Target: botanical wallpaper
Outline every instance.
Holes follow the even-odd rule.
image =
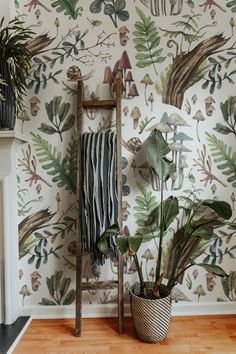
[[[18,16],[23,16],[27,25],[31,25],[36,34],[29,44],[33,65],[31,78],[28,83],[28,94],[25,100],[25,109],[18,117],[18,129],[30,137],[30,142],[19,151],[18,174],[19,258],[20,295],[23,305],[70,305],[75,298],[76,184],[76,168],[77,138],[75,133],[76,113],[76,80],[83,80],[86,99],[107,98],[113,96],[112,79],[118,74],[123,77],[122,98],[122,162],[123,200],[122,207],[125,232],[131,234],[138,230],[144,231],[144,216],[156,206],[159,200],[159,183],[149,170],[142,155],[142,144],[154,128],[160,129],[169,145],[177,170],[165,187],[164,196],[196,194],[203,198],[223,199],[231,203],[235,216],[236,158],[236,98],[235,93],[236,65],[235,0],[89,0],[15,0],[15,9]],[[222,266],[230,276],[222,279],[195,267],[188,269],[181,284],[177,285],[173,293],[174,300],[199,301],[236,301],[236,251],[235,230],[221,229],[215,233],[215,238],[205,251],[201,261]],[[83,280],[116,279],[117,263],[109,258],[104,265],[90,263],[89,255],[83,256]],[[84,114],[85,131],[104,132],[115,126],[114,117],[107,111],[87,110]],[[139,252],[147,279],[152,280],[154,276],[155,244],[145,242]],[[85,303],[100,304],[117,302],[116,291],[90,291],[83,293]],[[125,264],[124,294],[127,301],[129,286],[136,281],[136,270],[129,258]]]

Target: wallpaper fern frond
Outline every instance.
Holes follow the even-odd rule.
[[[136,62],[137,67],[142,68],[152,65],[157,75],[156,63],[162,63],[165,59],[165,57],[161,56],[163,49],[161,48],[157,49],[160,44],[160,38],[154,21],[151,21],[151,17],[146,17],[142,10],[136,7],[136,11],[140,19],[140,20],[135,22],[135,30],[133,33],[134,37],[133,41],[135,44],[135,49],[138,51],[135,57],[137,60],[137,64]]]
[[[157,208],[158,204],[155,197],[152,193],[151,191],[147,191],[143,185],[139,184],[138,185],[139,189],[141,193],[141,195],[137,196],[135,200],[136,204],[134,208],[135,211],[134,216],[136,220],[136,224],[138,225],[138,229],[137,232],[143,235],[146,240],[150,239],[154,236],[153,235],[157,236],[156,228],[154,224],[155,222],[156,221],[150,219],[150,215],[152,211],[156,208]]]
[[[71,146],[67,152],[67,157],[63,158],[61,152],[57,151],[57,148],[52,146],[49,142],[45,140],[39,135],[31,133],[32,139],[34,143],[36,151],[36,154],[39,158],[39,162],[42,163],[42,168],[46,171],[48,175],[53,176],[52,181],[57,184],[58,187],[63,187],[64,185],[66,189],[74,193],[76,192],[76,181],[73,177],[75,176],[75,171],[72,176],[68,171],[68,159],[69,161],[69,170],[71,169],[71,165],[74,161],[74,159]],[[75,169],[77,167],[73,165]]]
[[[217,136],[206,133],[208,142],[209,142],[209,146],[215,163],[217,164],[217,168],[221,171],[223,175],[227,176],[227,181],[232,184],[233,187],[236,187],[236,152],[232,152],[232,148],[228,146],[222,141],[216,138],[216,137]]]

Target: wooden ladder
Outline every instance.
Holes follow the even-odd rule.
[[[119,254],[118,261],[118,281],[99,281],[90,283],[88,282],[82,282],[82,206],[81,202],[82,194],[82,184],[83,176],[81,156],[82,146],[83,120],[83,110],[88,109],[99,109],[116,110],[116,168],[117,184],[118,206],[118,219],[119,227],[122,228],[122,182],[121,159],[121,148],[122,144],[121,137],[121,79],[117,78],[115,81],[115,98],[107,100],[84,100],[84,86],[82,81],[78,81],[77,102],[77,126],[78,146],[77,169],[77,231],[76,254],[76,303],[75,326],[76,330],[74,335],[81,336],[82,304],[82,290],[100,290],[118,288],[118,331],[120,335],[124,330],[124,315],[123,292],[123,257]]]

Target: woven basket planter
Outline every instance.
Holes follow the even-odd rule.
[[[130,291],[130,298],[131,312],[136,333],[139,338],[143,341],[149,343],[158,343],[164,340],[167,335],[169,328],[171,316],[171,296],[169,295],[166,297],[159,299],[151,300],[142,298],[138,296],[140,287],[134,286]]]

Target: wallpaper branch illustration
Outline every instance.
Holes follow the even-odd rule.
[[[31,53],[33,65],[31,77],[28,82],[28,94],[25,101],[25,112],[19,118],[31,142],[19,152],[17,188],[19,221],[20,273],[20,293],[26,305],[57,306],[74,303],[75,264],[76,194],[77,138],[75,133],[77,80],[83,81],[85,99],[108,99],[113,97],[113,81],[117,74],[122,79],[124,92],[122,98],[122,215],[127,232],[139,230],[147,240],[142,246],[142,267],[147,279],[155,279],[155,262],[152,257],[156,244],[149,241],[155,226],[148,214],[158,206],[160,197],[160,180],[147,166],[143,153],[147,136],[153,129],[160,129],[171,151],[167,157],[176,163],[178,169],[165,184],[164,193],[168,195],[172,191],[177,197],[186,192],[186,200],[208,198],[219,199],[223,197],[231,204],[235,215],[236,203],[235,189],[236,183],[236,150],[234,146],[236,135],[236,101],[234,89],[236,74],[236,33],[235,24],[236,0],[217,1],[195,0],[93,0],[89,1],[73,0],[32,0],[23,1],[15,0],[17,16],[22,14],[27,26],[31,26],[37,34],[26,44]],[[235,248],[234,230],[221,228],[210,245],[195,239],[186,244],[189,249],[204,250],[204,262],[209,265],[223,263],[229,276],[219,283],[207,273],[188,270],[185,276],[180,268],[178,272],[182,284],[175,289],[175,299],[202,302],[199,291],[205,294],[204,301],[235,301],[236,271],[234,264]],[[84,130],[95,134],[107,132],[115,129],[114,116],[104,111],[90,111],[84,117]],[[91,266],[88,255],[83,255],[83,279],[106,279],[117,275],[116,260],[109,260],[100,268],[96,265]],[[172,254],[172,262],[164,267],[167,274],[174,266],[174,261],[183,237],[181,217],[175,220],[175,227],[165,235],[165,244]],[[83,301],[88,304],[109,303],[117,300],[113,291],[102,294],[93,291],[85,294]],[[137,270],[128,258],[124,270],[127,278],[124,287],[126,296],[129,288],[136,280]],[[169,236],[178,230],[175,244],[169,244]],[[180,267],[187,267],[184,258]]]

